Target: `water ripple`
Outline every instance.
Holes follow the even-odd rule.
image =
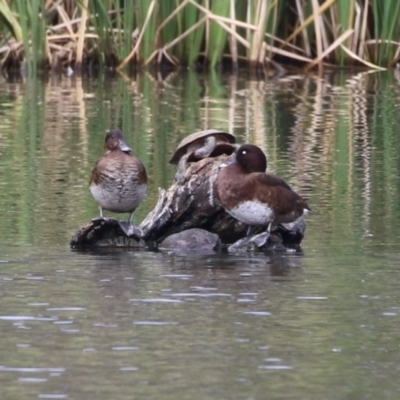
[[[140,301],[148,303],[182,303],[182,301],[181,300],[164,298],[151,298],[147,299],[141,299]],[[131,299],[130,301],[132,301]]]
[[[294,368],[295,367],[284,365],[263,365],[259,366],[260,369],[271,370],[293,370]]]
[[[263,316],[267,316],[271,315],[271,313],[266,311],[246,311],[242,313],[245,314],[250,315]]]
[[[297,299],[300,300],[327,300],[328,298],[329,297],[319,296],[298,296]]]
[[[57,317],[45,317],[25,316],[0,316],[0,320],[13,321],[56,321],[57,319]]]
[[[116,346],[111,348],[113,349],[111,350],[118,351],[128,351],[139,350],[139,347],[131,346]]]
[[[48,379],[44,378],[19,378],[18,380],[19,382],[34,383],[40,383],[47,382]]]
[[[65,368],[56,368],[48,367],[50,368],[34,367],[11,367],[1,366],[0,364],[0,372],[12,372],[33,373],[47,372],[54,373],[60,373],[65,372]]]
[[[129,372],[134,372],[139,370],[139,368],[137,367],[132,366],[128,366],[126,367],[122,367],[121,366],[120,371]]]
[[[172,325],[178,325],[178,322],[160,321],[134,321],[133,325],[142,325],[155,326]]]
[[[232,295],[227,293],[192,293],[188,292],[190,293],[176,293],[170,294],[170,296],[179,297],[232,297]]]

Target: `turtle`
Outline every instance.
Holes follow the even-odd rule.
[[[174,164],[178,164],[175,180],[180,184],[182,184],[186,181],[185,173],[188,162],[196,162],[207,157],[216,157],[222,154],[232,155],[237,149],[236,140],[233,134],[214,129],[209,129],[207,130],[197,131],[187,136],[179,143],[177,148],[169,163]]]

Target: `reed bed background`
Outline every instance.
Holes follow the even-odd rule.
[[[365,66],[369,68],[385,68],[394,66],[400,56],[400,1],[394,0],[159,0],[0,0],[0,68],[7,70],[22,68],[34,73],[40,67],[56,69],[70,67],[74,70],[96,67],[109,67],[121,70],[130,65],[145,66],[206,66],[212,68],[225,64],[235,67],[242,63],[254,67],[262,67],[272,65],[279,70],[282,65],[289,64],[308,69],[315,67],[321,69],[324,65],[335,66]]]

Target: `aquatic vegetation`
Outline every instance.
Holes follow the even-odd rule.
[[[399,40],[400,28],[399,20],[400,4],[397,0],[294,0],[177,0],[173,1],[153,0],[91,0],[46,0],[0,0],[0,68],[8,70],[23,67],[34,73],[39,65],[54,69],[70,67],[76,70],[105,66],[122,70],[128,65],[149,66],[163,66],[216,67],[225,64],[235,67],[241,63],[258,68],[270,65],[279,70],[281,65],[289,64],[307,69],[326,66],[365,66],[369,68],[385,68],[393,66],[400,56]]]

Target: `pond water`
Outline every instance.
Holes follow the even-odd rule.
[[[61,77],[26,81],[0,79],[0,399],[398,399],[400,395],[400,245],[400,133],[400,83],[394,71],[327,74],[321,77],[292,74],[257,81],[243,71],[238,76],[187,72],[164,75],[145,73],[129,78],[125,76],[103,76],[95,78]],[[105,131],[112,127],[122,127],[129,145],[145,164],[150,178],[149,195],[134,215],[139,224],[156,203],[159,187],[168,188],[174,179],[175,167],[167,163],[177,144],[185,135],[200,129],[217,128],[233,132],[239,141],[260,145],[268,156],[268,169],[279,174],[307,199],[315,213],[307,218],[307,229],[300,254],[251,254],[188,256],[133,250],[71,251],[68,243],[74,231],[99,213],[88,189],[88,178],[95,162],[101,155]]]

